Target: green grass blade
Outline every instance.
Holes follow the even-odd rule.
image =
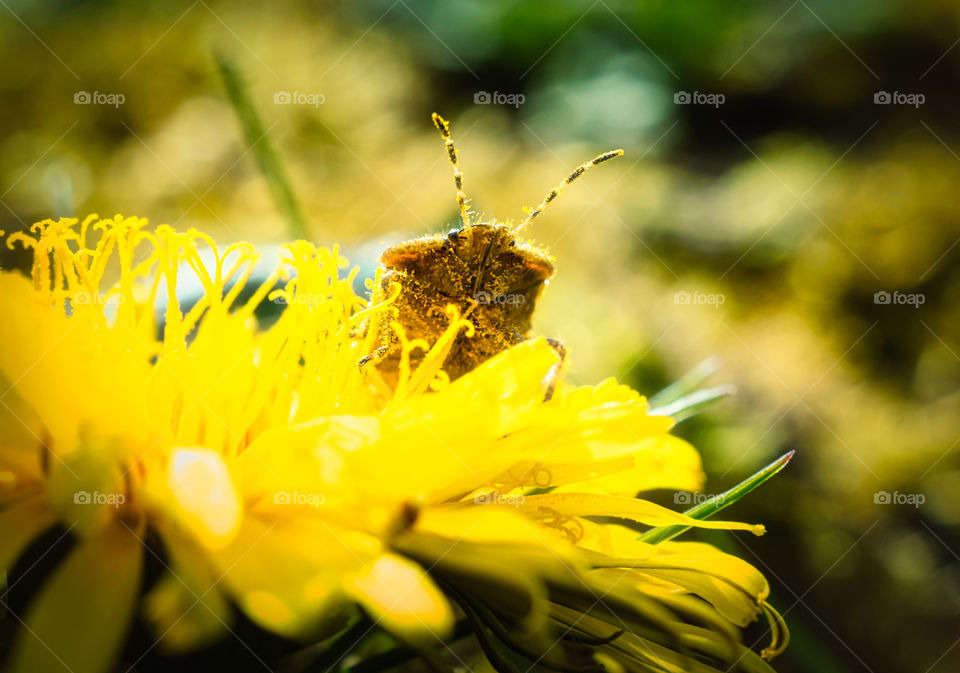
[[[308,231],[305,220],[283,168],[267,136],[262,122],[254,106],[246,84],[237,68],[223,54],[216,54],[216,61],[230,101],[239,119],[246,141],[250,146],[258,166],[266,180],[275,203],[287,221],[288,233],[292,238],[303,239],[308,238]]]
[[[696,390],[702,383],[719,369],[719,360],[714,356],[701,362],[691,370],[669,385],[649,398],[649,404],[652,409],[665,406]]]
[[[651,414],[671,417],[679,422],[695,415],[717,400],[735,393],[737,389],[732,385],[727,384],[689,393],[674,401],[651,409]]]
[[[693,507],[683,512],[689,517],[700,520],[709,518],[718,512],[736,502],[781,471],[788,463],[794,455],[794,451],[790,451],[748,478],[725,492]],[[641,535],[639,539],[650,544],[655,544],[672,539],[689,529],[689,526],[676,525],[655,528]]]

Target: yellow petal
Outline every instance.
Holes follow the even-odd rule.
[[[0,388],[8,392],[0,398],[0,471],[9,471],[15,474],[19,482],[28,481],[39,483],[43,477],[41,459],[46,449],[42,440],[45,431],[36,413],[17,393],[11,382],[0,373]],[[0,498],[10,483],[6,480],[0,480]]]
[[[379,441],[345,456],[345,478],[354,483],[363,483],[368,492],[401,501],[407,499],[424,502],[438,502],[470,491],[504,469],[504,458],[490,451],[491,446],[501,432],[496,417],[499,408],[495,405],[472,405],[465,399],[438,394],[418,396],[408,403],[394,408],[381,418],[381,436]]]
[[[156,525],[162,537],[169,559],[169,571],[161,578],[144,599],[143,610],[146,621],[151,625],[160,649],[167,652],[178,653],[197,648],[214,641],[231,627],[232,612],[219,585],[219,578],[205,558],[202,549],[179,531],[158,521]]]
[[[28,279],[17,273],[0,272],[0,315],[16,317],[4,320],[4,327],[0,332],[0,369],[8,380],[16,382],[17,391],[38,414],[59,446],[74,434],[79,420],[77,407],[72,403],[73,391],[66,386],[50,384],[57,380],[57,370],[69,371],[67,364],[79,357],[73,339],[65,338],[73,326],[63,312],[41,304]]]
[[[542,516],[552,517],[558,514],[565,516],[606,516],[632,520],[651,526],[682,525],[712,529],[737,530],[747,530],[757,535],[763,535],[764,526],[735,522],[694,519],[646,500],[597,494],[571,493],[551,494],[528,496],[517,505],[521,510],[539,513]]]
[[[364,543],[370,546],[368,538],[358,532],[336,529],[322,521],[304,517],[292,517],[269,522],[249,513],[244,519],[239,533],[229,545],[212,553],[211,558],[222,575],[222,583],[236,598],[237,603],[252,620],[267,629],[289,637],[314,636],[318,628],[323,628],[322,620],[334,614],[342,597],[339,580],[344,573],[354,571],[374,555],[364,548]],[[379,553],[380,547],[375,545],[375,553]]]
[[[173,451],[168,467],[167,484],[174,499],[174,510],[180,523],[193,534],[194,538],[207,548],[214,549],[222,547],[231,541],[239,529],[242,514],[240,498],[236,490],[230,473],[221,455],[209,449],[199,448],[181,448]]]
[[[342,474],[344,455],[376,441],[379,435],[379,423],[375,417],[361,416],[330,416],[293,426],[273,428],[259,435],[235,461],[234,472],[240,490],[248,502],[259,500],[273,501],[296,492],[323,496],[323,504],[329,507],[339,506],[337,495],[355,495],[356,488],[345,494],[337,492],[344,490]]]
[[[549,371],[558,361],[558,355],[544,338],[526,340],[482,363],[467,376],[462,377],[445,388],[443,392],[453,395],[475,396],[523,405],[542,401],[545,388],[544,378]]]
[[[569,557],[573,548],[564,542],[554,531],[545,528],[517,513],[512,506],[465,505],[460,503],[453,505],[436,506],[422,509],[416,523],[416,532],[428,533],[449,538],[453,541],[464,539],[472,542],[535,546],[562,557]]]
[[[377,559],[365,570],[345,579],[344,584],[346,590],[377,620],[389,631],[405,641],[413,643],[424,643],[447,637],[452,629],[453,613],[447,600],[421,566],[406,559],[392,554],[384,554]]]
[[[50,501],[63,523],[79,535],[87,535],[99,530],[109,524],[127,500],[117,455],[117,446],[115,442],[95,437],[81,441],[73,450],[59,458],[51,458],[50,473],[45,483],[47,493]]]
[[[24,619],[26,626],[18,633],[10,661],[10,673],[101,673],[110,670],[117,657],[132,619],[135,600],[140,582],[143,549],[139,540],[120,523],[115,524],[79,542],[78,546],[54,573],[30,606]]]
[[[729,620],[744,627],[758,615],[760,603],[769,596],[769,584],[760,572],[746,561],[725,553],[707,544],[692,542],[666,542],[656,546],[659,553],[656,557],[641,560],[636,566],[644,573],[673,583],[704,598]]]
[[[9,571],[16,562],[19,556],[31,541],[54,523],[54,514],[44,497],[35,496],[0,511],[0,573]]]
[[[619,568],[615,570],[625,582],[631,581],[640,584],[640,590],[650,592],[650,577],[656,584],[666,586],[671,593],[683,590],[699,595],[713,605],[721,614],[732,622],[744,626],[755,619],[759,611],[760,602],[769,595],[769,586],[761,573],[747,562],[722,552],[708,544],[687,542],[667,542],[651,545],[638,539],[637,532],[624,526],[609,524],[600,524],[581,519],[584,533],[577,546],[601,553],[605,556],[628,560],[632,569],[626,574]]]
[[[665,488],[695,492],[702,488],[704,479],[699,453],[688,443],[669,434],[637,442],[639,449],[625,460],[626,466],[622,470],[587,480],[571,481],[560,486],[553,492],[578,492],[601,493],[626,496],[634,496],[639,492],[661,488]],[[605,464],[599,460],[592,466],[580,464],[571,466],[578,469],[582,479]],[[555,481],[565,476],[562,471],[551,466],[552,476]]]
[[[617,524],[604,524],[596,523],[587,519],[581,519],[580,523],[583,529],[583,534],[576,544],[581,548],[601,553],[606,556],[630,559],[640,559],[657,554],[657,546],[642,542],[637,531],[629,527]]]
[[[126,330],[106,329],[103,321],[77,314],[66,316],[62,308],[43,302],[34,291],[28,280],[18,274],[0,273],[0,315],[11,316],[0,331],[0,372],[16,385],[17,392],[39,416],[50,436],[49,444],[62,456],[72,450],[80,426],[95,427],[103,434],[128,434],[139,436],[154,425],[141,393],[149,374],[149,363],[143,342],[130,337]]]
[[[547,611],[547,578],[559,581],[569,581],[575,574],[588,572],[583,556],[577,548],[565,540],[561,531],[544,527],[507,508],[455,505],[431,507],[422,510],[413,529],[393,539],[393,546],[425,567],[432,567],[439,577],[454,578],[459,587],[475,594],[503,614],[508,614],[522,620],[527,632],[534,632],[544,627]]]

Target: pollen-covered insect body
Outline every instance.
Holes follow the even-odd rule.
[[[442,367],[451,380],[458,378],[494,355],[527,338],[534,308],[546,282],[554,273],[553,259],[546,251],[520,239],[518,235],[571,183],[591,167],[622,154],[622,150],[607,152],[580,166],[517,225],[488,222],[473,223],[462,186],[462,175],[447,121],[435,113],[432,118],[443,138],[453,169],[462,226],[446,235],[429,236],[404,242],[389,248],[382,253],[380,261],[386,272],[381,275],[380,288],[385,297],[395,285],[400,288],[394,302],[395,316],[385,315],[378,326],[381,346],[360,362],[364,365],[373,362],[388,385],[396,382],[401,348],[392,323],[395,319],[402,327],[408,340],[420,338],[432,344],[449,326],[450,316],[446,308],[452,304],[475,327],[472,337],[461,335],[452,346]],[[415,353],[410,356],[414,367],[423,354]]]

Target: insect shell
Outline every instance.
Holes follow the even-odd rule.
[[[380,261],[386,271],[381,278],[381,291],[388,297],[394,284],[401,289],[394,303],[398,314],[383,316],[378,326],[381,346],[372,354],[361,360],[361,367],[373,363],[386,383],[392,387],[396,384],[401,353],[399,340],[391,325],[393,319],[400,323],[408,339],[423,339],[432,345],[449,325],[448,305],[457,305],[460,314],[474,325],[474,335],[467,338],[462,332],[451,348],[442,367],[452,381],[493,356],[528,337],[534,308],[546,282],[554,273],[553,258],[545,251],[517,237],[566,187],[591,167],[622,154],[622,149],[607,152],[578,167],[516,226],[490,222],[472,222],[463,188],[458,156],[446,121],[434,112],[432,119],[444,141],[453,170],[459,208],[463,226],[445,236],[427,236],[390,247],[382,253]],[[415,367],[423,357],[422,351],[411,355],[411,366]],[[551,339],[552,345],[563,355],[563,346]]]

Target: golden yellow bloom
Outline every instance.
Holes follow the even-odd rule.
[[[58,525],[77,541],[24,611],[8,670],[95,673],[110,670],[135,617],[149,623],[164,651],[185,652],[222,635],[232,625],[232,602],[265,630],[315,643],[340,630],[355,604],[392,635],[431,658],[461,619],[469,624],[489,660],[503,671],[506,650],[561,671],[591,665],[626,671],[725,670],[733,660],[746,671],[770,670],[762,659],[738,643],[737,629],[767,612],[768,583],[752,566],[702,543],[644,544],[627,524],[684,525],[763,532],[761,526],[695,520],[633,496],[650,488],[697,489],[703,483],[699,459],[692,447],[668,434],[673,420],[650,414],[644,397],[610,380],[592,388],[560,384],[551,400],[544,401],[544,379],[558,355],[543,339],[525,341],[451,383],[439,368],[449,347],[470,325],[452,314],[451,326],[435,344],[407,341],[395,391],[357,362],[375,348],[374,317],[391,310],[391,296],[358,297],[340,253],[300,241],[287,245],[273,275],[255,288],[245,288],[260,255],[247,243],[220,250],[209,237],[119,216],[106,219],[44,221],[6,241],[33,249],[32,279],[0,272],[0,378],[7,393],[0,398],[0,569],[9,572],[38,535]],[[177,286],[188,269],[203,287],[202,298],[192,306],[180,305]],[[267,298],[286,305],[274,325],[259,326],[254,311]],[[140,595],[144,566],[161,564],[164,576]],[[427,354],[412,371],[408,355],[416,348]],[[166,296],[160,336],[154,306]]]

